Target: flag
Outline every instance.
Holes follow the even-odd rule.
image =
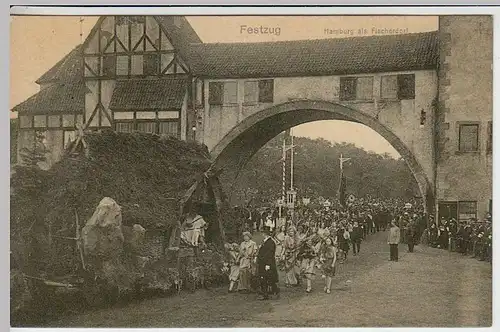
[[[346,200],[345,194],[346,188],[346,179],[342,171],[341,174],[340,184],[339,191],[339,200],[341,205],[344,206],[345,206]]]

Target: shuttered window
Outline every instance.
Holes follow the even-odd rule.
[[[162,136],[167,136],[178,137],[179,135],[179,129],[178,122],[168,121],[170,122],[160,122],[159,127],[159,134]]]
[[[459,152],[473,152],[478,151],[479,147],[478,135],[479,131],[479,124],[461,124],[459,127]]]
[[[345,101],[351,100],[355,100],[356,98],[357,79],[354,77],[341,77],[340,80],[340,100]]]
[[[134,131],[134,123],[132,122],[115,122],[116,130],[118,132],[126,133],[130,133]]]
[[[117,66],[116,60],[117,62],[117,60],[115,55],[104,55],[102,59],[102,75],[106,77],[112,77],[116,74]]]
[[[209,104],[212,105],[222,105],[223,102],[224,86],[222,82],[210,82],[209,85]]]
[[[259,82],[257,81],[246,81],[244,84],[244,103],[249,104],[255,104],[258,102],[259,98]]]
[[[271,80],[260,80],[259,83],[259,102],[264,103],[269,103],[273,102],[274,96],[274,82],[271,78]]]
[[[238,101],[238,86],[237,82],[224,82],[224,91],[223,96],[224,104],[236,104]]]
[[[400,100],[404,100],[415,99],[415,75],[413,74],[400,74],[402,75],[398,75],[398,99]]]
[[[156,123],[154,122],[138,122],[137,125],[137,131],[144,133],[149,133],[151,134],[156,133]]]
[[[159,69],[159,64],[160,60],[159,59],[159,55],[155,54],[148,54],[144,55],[144,65],[143,69],[144,75],[155,76],[153,75],[158,75]]]
[[[487,153],[492,153],[493,147],[493,125],[492,121],[489,121],[488,124],[488,129],[487,136],[488,134],[487,141]]]

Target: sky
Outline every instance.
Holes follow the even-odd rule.
[[[435,16],[193,16],[187,18],[203,42],[209,43],[218,42],[255,42],[306,39],[339,38],[362,35],[367,36],[384,33],[410,33],[437,30],[439,19]],[[77,16],[17,16],[11,18],[10,61],[10,109],[38,91],[38,85],[34,82],[86,37],[97,20],[97,17],[84,17],[82,24]],[[395,157],[400,157],[389,143],[373,130],[363,125],[341,121],[317,121],[294,127],[294,135],[315,138],[321,137],[332,142],[350,142],[369,151],[380,153],[388,153]],[[392,28],[394,32],[386,30]]]

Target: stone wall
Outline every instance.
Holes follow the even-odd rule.
[[[492,119],[492,63],[493,57],[492,16],[441,16],[439,20],[440,42],[440,65],[438,74],[439,86],[439,101],[436,105],[436,156],[437,162],[436,187],[437,201],[477,201],[477,218],[483,218],[489,207],[489,201],[492,197],[492,154],[488,150],[488,124]],[[478,140],[479,146],[478,151],[470,152],[459,152],[459,132],[460,124],[479,124]]]

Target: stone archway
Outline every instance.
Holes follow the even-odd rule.
[[[215,166],[223,171],[225,180],[234,183],[240,171],[253,155],[271,139],[289,128],[308,122],[324,120],[340,120],[360,123],[369,127],[386,139],[403,158],[414,176],[418,185],[421,195],[424,199],[426,211],[431,211],[434,205],[434,195],[432,183],[410,149],[404,144],[400,138],[375,118],[350,107],[331,102],[320,100],[294,100],[266,108],[247,117],[222,138],[219,142],[211,151]]]

